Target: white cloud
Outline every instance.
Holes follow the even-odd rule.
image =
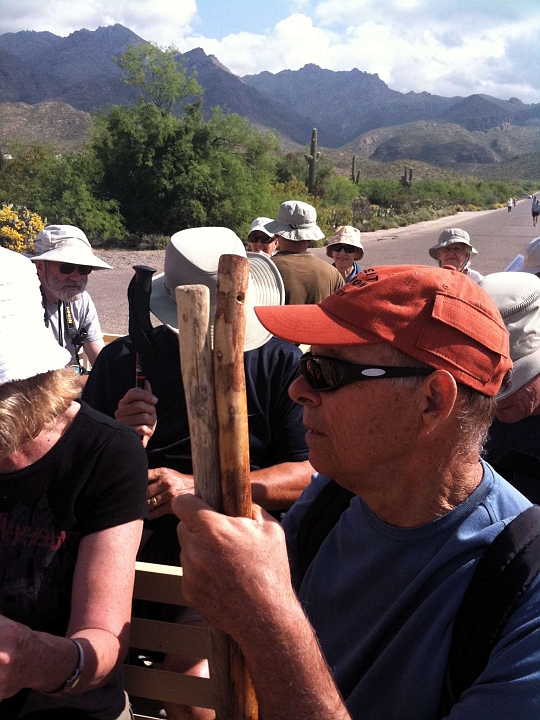
[[[172,45],[177,38],[189,33],[197,15],[196,0],[130,0],[50,0],[46,3],[35,0],[2,0],[2,11],[0,19],[0,34],[6,32],[17,32],[23,30],[48,31],[64,36],[82,28],[93,30],[98,27],[119,23],[129,28],[146,39],[150,39],[161,45]]]

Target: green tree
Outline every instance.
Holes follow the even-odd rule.
[[[0,201],[30,207],[50,223],[63,223],[77,225],[93,238],[122,238],[127,234],[116,202],[101,192],[101,168],[92,152],[88,151],[75,155],[58,155],[51,149],[38,144],[28,148],[18,148],[13,151],[14,158],[0,167]]]
[[[130,232],[169,234],[188,227],[211,225],[223,225],[243,234],[252,219],[271,206],[271,184],[278,143],[272,134],[258,132],[243,118],[216,110],[209,121],[204,122],[200,104],[188,106],[181,119],[165,113],[152,103],[142,103],[135,107],[127,108],[116,107],[98,119],[93,142],[94,151],[103,169],[102,194],[117,201]]]
[[[194,73],[189,78],[180,60],[175,59],[178,52],[174,47],[162,48],[153,43],[144,42],[137,45],[129,44],[126,51],[118,58],[112,58],[123,71],[122,78],[126,83],[143,91],[142,100],[146,102],[150,102],[167,114],[175,104],[189,97],[200,97],[203,93],[203,89],[197,81]]]

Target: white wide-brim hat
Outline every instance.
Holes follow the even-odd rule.
[[[4,248],[0,248],[0,385],[11,382],[25,379],[51,371],[63,368],[70,362],[70,353],[58,344],[50,330],[45,327],[40,285],[35,266],[27,258]]]
[[[525,275],[519,272],[501,272],[487,275],[478,284],[492,297],[500,312],[510,337],[510,355],[513,362],[513,374],[511,384],[497,395],[497,400],[505,398],[517,391],[540,373],[540,279],[533,274]]]
[[[34,255],[33,260],[40,260],[62,262],[89,266],[96,269],[112,269],[109,265],[94,255],[90,244],[84,232],[75,226],[67,225],[52,225],[44,228],[36,237],[34,241]]]
[[[214,325],[217,289],[217,275],[219,259],[222,254],[234,254],[245,257],[249,257],[251,265],[247,299],[247,312],[244,351],[253,350],[265,344],[272,336],[262,325],[256,316],[253,308],[257,305],[283,305],[286,298],[282,278],[276,266],[267,255],[256,253],[246,253],[243,243],[231,229],[218,227],[205,227],[183,230],[173,235],[167,246],[165,254],[164,272],[152,278],[152,290],[150,300],[150,310],[161,322],[178,334],[177,308],[174,289],[178,286],[203,284],[210,289],[210,309],[211,327]]]
[[[267,232],[278,235],[286,239],[294,241],[311,241],[323,239],[325,235],[316,223],[317,215],[315,208],[310,204],[300,201],[290,200],[281,204],[278,211],[277,219],[264,226]]]
[[[438,261],[438,255],[440,249],[457,243],[465,245],[469,248],[470,255],[475,256],[478,254],[476,249],[472,246],[469,234],[468,232],[459,228],[450,228],[442,231],[438,238],[437,243],[429,249],[429,256]]]

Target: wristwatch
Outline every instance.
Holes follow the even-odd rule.
[[[84,668],[84,651],[82,646],[77,640],[70,638],[77,648],[78,652],[78,660],[76,668],[70,677],[55,690],[44,694],[53,695],[62,695],[73,689],[78,683]]]

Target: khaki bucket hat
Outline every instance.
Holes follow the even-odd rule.
[[[109,265],[94,255],[89,241],[84,232],[75,226],[67,225],[51,225],[44,228],[36,237],[34,241],[34,255],[31,260],[38,260],[62,262],[89,266],[96,269],[112,269]]]
[[[302,201],[290,200],[281,204],[276,220],[267,224],[264,229],[269,233],[276,234],[286,239],[294,241],[311,241],[324,239],[325,235],[316,223],[317,215],[315,208],[311,205]]]
[[[449,245],[459,243],[468,246],[471,255],[474,256],[478,254],[476,249],[472,246],[469,234],[468,232],[459,228],[450,228],[442,231],[438,238],[437,243],[429,249],[429,256],[438,261],[438,254],[440,249]]]
[[[347,226],[339,226],[331,237],[326,241],[326,254],[331,258],[332,246],[338,244],[344,244],[356,247],[358,252],[354,255],[356,260],[361,260],[364,254],[364,248],[361,242],[361,232],[355,227],[345,225]]]

